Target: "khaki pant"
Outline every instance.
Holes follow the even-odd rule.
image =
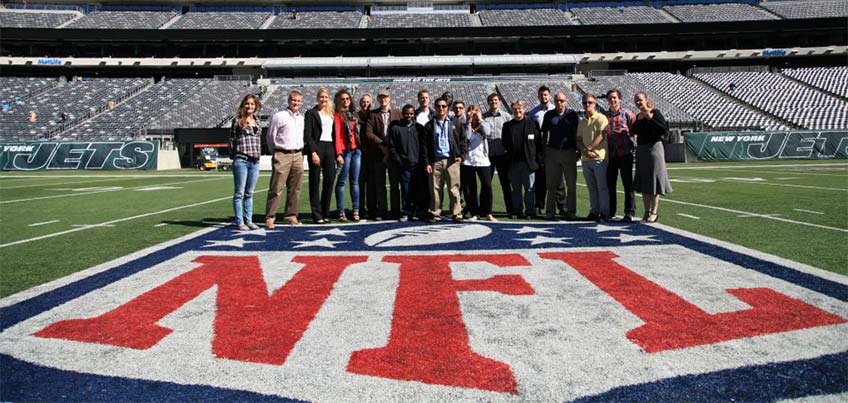
[[[286,185],[286,207],[284,216],[286,220],[297,220],[299,198],[302,187],[304,169],[303,166],[303,155],[300,153],[290,153],[274,152],[272,163],[273,168],[269,188],[265,216],[266,220],[275,218],[280,205],[283,186]]]
[[[556,211],[556,192],[565,178],[566,200],[566,213],[576,213],[576,193],[577,161],[578,155],[575,149],[562,150],[548,147],[545,153],[545,163],[547,187],[546,216],[552,217]]]
[[[432,201],[430,211],[432,215],[437,216],[441,215],[442,195],[442,190],[446,181],[449,190],[451,214],[454,216],[461,215],[462,211],[460,201],[460,164],[453,159],[444,159],[438,161],[433,164],[433,172],[430,176],[431,191]]]

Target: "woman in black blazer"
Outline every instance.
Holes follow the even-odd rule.
[[[315,223],[320,224],[329,223],[329,215],[336,170],[334,115],[333,107],[330,98],[329,90],[325,88],[319,88],[317,96],[318,105],[305,113],[304,134],[304,152],[309,162],[309,188],[312,217]]]

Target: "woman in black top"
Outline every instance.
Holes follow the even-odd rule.
[[[645,211],[642,222],[652,223],[658,220],[657,210],[659,202],[659,196],[673,191],[668,176],[664,156],[663,138],[668,135],[668,123],[658,109],[654,109],[645,92],[638,92],[634,98],[634,102],[640,111],[631,128],[637,139],[636,160],[636,168],[634,186],[634,190],[642,194]]]
[[[309,161],[309,186],[312,217],[315,223],[320,224],[329,223],[329,213],[334,184],[336,169],[336,162],[334,112],[330,97],[329,90],[325,88],[320,88],[317,95],[318,105],[305,113],[304,122],[304,151]]]
[[[230,142],[229,146],[232,160],[232,169],[234,181],[233,207],[235,216],[235,224],[238,230],[245,231],[260,228],[252,222],[253,208],[253,195],[259,172],[259,161],[261,153],[261,129],[256,115],[261,108],[261,103],[257,96],[249,93],[241,100],[237,116],[231,127]]]

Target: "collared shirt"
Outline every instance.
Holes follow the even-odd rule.
[[[420,106],[415,112],[415,119],[417,123],[423,126],[427,124],[431,120],[434,118],[434,113],[433,109],[428,109],[425,113]]]
[[[304,134],[304,115],[298,112],[296,114],[289,109],[285,109],[274,114],[271,119],[269,125],[266,138],[268,146],[273,149],[294,150],[298,150],[303,148],[304,144],[303,138]]]
[[[434,119],[434,135],[436,136],[435,141],[435,153],[437,158],[446,158],[450,157],[450,144],[449,140],[450,132],[450,120],[446,118],[442,123],[438,119]]]
[[[482,115],[484,120],[489,123],[491,130],[490,139],[501,139],[501,134],[504,123],[505,123],[513,119],[512,115],[508,113],[503,111],[499,111],[493,114],[491,111],[487,111]]]
[[[632,123],[635,122],[635,116],[630,110],[620,109],[616,112],[607,111],[605,114],[608,120],[608,131],[607,136],[608,146],[611,156],[617,156],[621,157],[633,152],[635,144],[635,142],[631,128]]]
[[[241,126],[236,119],[233,123],[231,134],[230,145],[233,154],[246,156],[255,159],[259,159],[261,155],[261,129],[258,125],[258,119],[255,125],[249,125]]]
[[[544,105],[540,104],[536,106],[528,112],[528,115],[533,118],[533,119],[538,125],[541,128],[544,118],[545,113],[550,110],[554,110],[555,106],[552,102]]]
[[[583,145],[587,148],[591,146],[596,139],[600,136],[605,136],[599,145],[592,148],[596,154],[594,160],[601,161],[605,159],[606,155],[607,142],[606,137],[608,122],[606,116],[597,112],[588,117],[586,117],[579,122],[577,130],[578,134],[582,141]],[[593,160],[583,155],[582,160]]]
[[[390,121],[390,111],[382,112],[381,110],[381,118],[383,122],[383,138],[387,137]]]

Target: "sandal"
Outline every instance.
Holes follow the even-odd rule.
[[[357,211],[353,212],[352,219],[354,221],[360,221],[360,217],[358,213],[359,212],[355,212]]]
[[[346,217],[345,212],[344,214],[343,212],[339,214],[339,221],[342,222],[346,222],[348,221]]]

